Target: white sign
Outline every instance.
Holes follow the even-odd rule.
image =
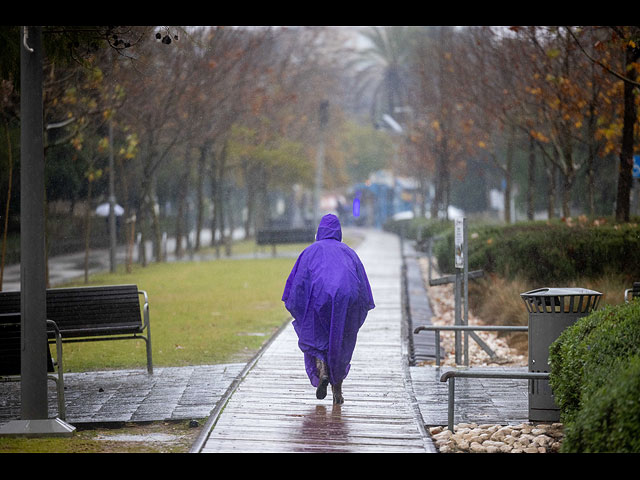
[[[463,218],[456,218],[454,221],[454,231],[455,261],[455,268],[464,268],[463,247],[464,240],[463,229]]]

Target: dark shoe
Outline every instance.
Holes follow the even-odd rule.
[[[316,364],[318,371],[318,375],[320,380],[316,392],[316,399],[325,399],[327,392],[327,388],[329,381],[328,373],[326,364],[320,359],[316,359]]]
[[[317,388],[316,393],[316,398],[319,399],[323,399],[326,397],[327,391],[327,387],[329,383],[329,381],[328,377],[325,377],[320,379],[320,383]]]

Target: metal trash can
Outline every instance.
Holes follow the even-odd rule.
[[[602,294],[596,291],[580,288],[542,288],[520,294],[529,313],[528,328],[528,336],[529,372],[550,372],[548,361],[549,347],[565,329],[597,308]],[[554,400],[548,380],[529,380],[529,420],[533,422],[557,422],[560,418],[560,412]]]

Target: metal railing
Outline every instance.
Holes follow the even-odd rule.
[[[455,377],[476,378],[495,378],[518,379],[549,379],[549,373],[543,372],[501,372],[479,371],[474,372],[465,370],[452,370],[444,373],[439,380],[442,382],[448,382],[448,428],[453,434],[454,430],[454,416],[455,394]]]
[[[457,370],[452,370],[444,373],[439,380],[442,382],[448,382],[448,429],[453,432],[455,397],[455,377],[476,378],[495,378],[518,379],[548,379],[550,374],[543,372],[500,372]],[[528,326],[492,326],[460,325],[425,325],[414,328],[414,334],[424,331],[436,331],[436,365],[440,368],[440,331],[495,331],[518,332],[528,332]],[[468,352],[467,343],[465,340],[465,365],[468,365]]]
[[[423,325],[414,329],[414,334],[427,330],[428,331],[436,331],[436,341],[435,345],[436,351],[436,365],[440,367],[440,331],[496,331],[519,332],[528,332],[528,326],[487,326],[465,325]],[[465,342],[465,365],[469,364],[468,355],[468,348],[466,340]]]

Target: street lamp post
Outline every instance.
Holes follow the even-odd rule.
[[[9,422],[0,429],[0,435],[17,436],[65,436],[73,434],[76,429],[57,418],[48,419],[47,384],[47,360],[44,353],[48,347],[46,320],[45,227],[44,202],[44,148],[42,79],[43,75],[42,27],[22,27],[21,32],[21,60],[20,67],[21,83],[20,102],[21,124],[21,207],[20,211],[21,291],[21,420]]]
[[[327,100],[323,100],[320,104],[319,111],[319,135],[318,148],[316,156],[316,170],[314,194],[313,214],[313,218],[316,226],[320,220],[320,207],[323,184],[324,163],[325,149],[325,131],[328,121],[329,112],[328,111],[329,103]]]

